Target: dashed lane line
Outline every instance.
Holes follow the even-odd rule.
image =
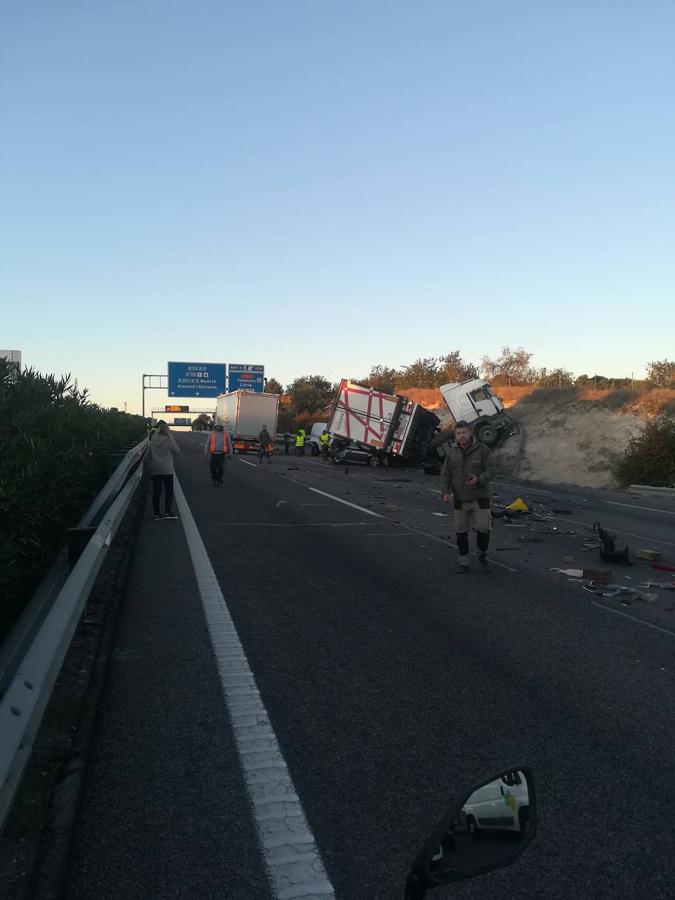
[[[644,626],[675,637],[675,632],[656,625],[631,615],[606,606],[596,601],[591,601],[591,604],[596,607],[628,619]]]

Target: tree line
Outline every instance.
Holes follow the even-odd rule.
[[[460,382],[482,376],[496,386],[571,387],[593,387],[600,389],[649,387],[675,389],[675,362],[668,359],[650,362],[647,367],[647,378],[639,380],[630,377],[610,378],[598,373],[575,375],[565,368],[537,368],[532,362],[534,354],[521,347],[515,348],[504,346],[497,357],[483,356],[479,365],[464,360],[459,349],[438,357],[419,358],[412,363],[397,369],[383,364],[373,365],[366,376],[351,378],[356,382],[387,393],[403,392],[410,388],[432,389],[451,382]],[[338,387],[321,375],[303,375],[285,386],[275,379],[268,378],[265,390],[285,395],[280,426],[282,429],[300,427],[312,419],[330,403]]]

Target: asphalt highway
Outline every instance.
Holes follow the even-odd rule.
[[[493,573],[455,574],[451,510],[440,502],[437,479],[403,470],[349,468],[314,459],[277,456],[269,464],[236,457],[228,464],[223,488],[211,485],[199,435],[180,435],[179,480],[245,652],[337,900],[401,899],[408,866],[450,800],[499,769],[526,764],[534,768],[539,798],[539,829],[535,842],[514,866],[431,894],[472,898],[562,898],[671,897],[673,893],[675,682],[675,595],[660,589],[657,602],[627,604],[592,596],[550,568],[600,563],[581,546],[597,519],[636,546],[658,546],[671,562],[675,553],[675,510],[666,501],[501,481],[494,486],[505,503],[519,495],[565,511],[539,527],[558,529],[529,542],[517,538],[538,533],[496,523],[492,546]],[[271,896],[249,797],[181,521],[152,521],[149,505],[135,555],[80,811],[66,897],[226,897],[230,900],[266,900]],[[643,565],[612,572],[627,583],[670,578]]]

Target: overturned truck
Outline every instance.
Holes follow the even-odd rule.
[[[418,462],[425,459],[432,439],[440,423],[436,415],[405,396],[388,394],[343,378],[332,406],[328,427],[332,440],[331,448],[334,460],[339,461],[347,446],[356,447],[363,456],[363,461],[373,466],[386,465],[395,462]]]

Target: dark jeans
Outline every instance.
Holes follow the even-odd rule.
[[[151,477],[153,492],[153,507],[155,515],[160,515],[160,497],[163,488],[164,492],[164,515],[170,515],[172,510],[173,492],[173,475],[152,475]]]
[[[212,453],[210,456],[210,468],[211,478],[218,483],[223,483],[223,476],[225,455],[222,453]]]

